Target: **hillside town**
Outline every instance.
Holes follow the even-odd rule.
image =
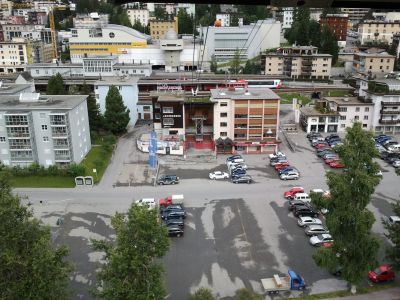
[[[398,186],[400,171],[400,8],[373,9],[364,4],[361,8],[185,3],[154,3],[102,0],[0,0],[0,195],[0,215],[8,217],[0,229],[0,247],[0,271],[7,279],[0,286],[0,294],[9,299],[275,299],[313,295],[328,299],[357,293],[357,288],[371,292],[371,298],[394,299],[399,292],[400,207]],[[18,248],[38,249],[31,255]],[[15,262],[26,260],[26,266],[20,268]],[[44,287],[35,289],[41,276]],[[19,240],[27,240],[26,246],[17,245]]]

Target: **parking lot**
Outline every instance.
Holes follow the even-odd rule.
[[[95,272],[102,260],[102,254],[90,249],[90,238],[97,238],[109,240],[115,238],[110,223],[110,217],[117,211],[125,211],[135,199],[153,197],[157,199],[174,194],[184,194],[187,213],[184,237],[171,238],[171,248],[164,260],[168,299],[185,300],[190,293],[201,287],[209,287],[219,299],[231,299],[238,289],[246,287],[262,294],[260,279],[270,277],[275,273],[284,274],[291,268],[304,277],[307,287],[304,294],[325,292],[347,288],[346,283],[316,266],[311,256],[315,249],[310,245],[306,236],[287,207],[287,201],[283,197],[284,192],[294,186],[302,186],[308,191],[313,188],[327,189],[324,175],[328,167],[315,154],[304,134],[289,135],[297,151],[291,153],[283,143],[281,149],[290,161],[300,172],[300,180],[281,181],[276,172],[269,164],[268,155],[243,155],[250,174],[255,182],[251,184],[234,184],[227,180],[209,180],[208,173],[215,170],[226,171],[225,156],[191,159],[160,157],[161,164],[159,174],[177,174],[180,178],[179,185],[153,186],[135,181],[135,185],[105,189],[99,186],[87,191],[80,189],[68,190],[38,190],[26,192],[20,189],[20,195],[28,195],[37,216],[52,227],[56,243],[66,243],[71,249],[70,257],[76,268],[72,277],[73,299],[90,299],[87,289],[94,287]],[[394,168],[379,160],[383,173],[383,179],[372,199],[369,207],[377,219],[372,230],[381,235],[384,231],[380,218],[392,214],[390,203],[399,198],[398,184],[399,179],[394,172]],[[56,219],[61,216],[65,219],[61,226],[56,226]],[[301,292],[281,293],[281,296],[297,295]]]

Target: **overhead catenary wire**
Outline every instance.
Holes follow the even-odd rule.
[[[248,46],[250,46],[257,34],[260,29],[262,24],[263,24],[264,20],[263,19],[260,25],[259,25],[257,30],[254,34]],[[253,29],[248,36],[248,38],[246,40],[245,44],[244,44],[239,52],[239,58],[240,58],[241,53],[250,37]],[[253,28],[254,30],[254,27],[258,24],[258,20],[253,26]]]
[[[202,55],[201,56],[201,60],[199,66],[200,66],[200,70],[202,70],[202,65],[203,63],[205,50],[207,42],[207,38],[209,29],[209,27],[208,25],[206,32],[205,39],[204,39]],[[197,79],[198,81],[200,78],[201,72],[202,71],[198,72]],[[201,51],[201,46],[200,49]]]

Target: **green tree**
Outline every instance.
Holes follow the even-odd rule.
[[[60,58],[62,62],[65,62],[70,61],[70,51],[68,47],[65,47],[65,50],[61,52]]]
[[[63,79],[60,73],[58,73],[54,75],[50,77],[50,78],[48,81],[47,90],[47,94],[50,95],[65,95],[66,93],[66,91],[64,85]]]
[[[97,285],[100,289],[93,291],[96,296],[102,299],[118,300],[131,299],[139,300],[158,299],[163,299],[166,295],[163,280],[163,268],[157,260],[165,255],[169,247],[169,241],[166,228],[158,222],[158,211],[154,209],[150,210],[146,207],[132,204],[127,214],[118,213],[112,217],[112,225],[116,232],[116,239],[113,243],[102,240],[93,240],[93,249],[105,252],[105,258],[106,262],[97,274]]]
[[[326,216],[326,223],[334,240],[333,247],[317,250],[313,257],[317,264],[324,267],[333,272],[340,268],[342,273],[342,277],[352,285],[352,292],[356,293],[356,285],[366,278],[367,271],[376,267],[379,244],[377,238],[371,235],[371,228],[374,222],[374,215],[366,208],[376,187],[380,181],[379,177],[375,175],[379,169],[377,164],[373,160],[377,155],[372,133],[362,129],[361,123],[355,122],[352,128],[348,128],[342,145],[338,147],[338,152],[346,167],[345,172],[328,172],[327,176],[331,197],[327,203],[329,212]]]
[[[220,13],[220,5],[218,4],[196,4],[195,8],[196,20],[196,26],[198,22],[201,26],[211,26],[214,24],[215,20],[216,14]]]
[[[167,18],[167,15],[165,9],[158,5],[156,7],[155,5],[154,13],[154,17],[159,20],[163,20]]]
[[[180,9],[177,16],[178,18],[178,33],[181,34],[192,34],[193,32],[193,18],[190,14],[189,15],[185,9]]]
[[[238,14],[235,14],[231,16],[230,25],[230,26],[234,27],[239,25],[239,19],[237,15]]]
[[[237,296],[237,300],[261,300],[265,299],[260,295],[255,293],[254,292],[247,289],[242,289],[238,291]]]
[[[310,44],[311,45],[317,47],[321,46],[320,45],[321,35],[320,23],[314,20],[310,20],[309,28]]]
[[[321,17],[326,17],[327,14],[340,14],[341,12],[340,8],[334,7],[324,7],[322,12]]]
[[[210,290],[206,288],[199,288],[195,293],[188,298],[188,300],[213,300],[215,299]]]
[[[231,62],[230,63],[230,71],[231,73],[236,75],[239,72],[241,63],[240,58],[240,50],[238,49],[236,49],[234,55],[234,56]]]
[[[389,231],[386,235],[391,241],[393,245],[393,246],[388,247],[386,250],[386,254],[387,258],[391,261],[391,263],[395,270],[399,271],[400,269],[400,224],[396,223],[393,224],[388,222],[388,220],[383,220],[384,227]],[[393,211],[395,216],[400,216],[400,201],[397,201],[393,206]]]
[[[216,73],[218,68],[217,61],[214,55],[212,55],[210,63],[210,71]]]
[[[126,128],[130,120],[129,115],[129,109],[124,105],[122,97],[119,92],[118,88],[115,86],[111,86],[107,94],[106,99],[106,108],[104,116],[105,127],[114,134],[118,135],[126,132]]]
[[[32,212],[24,205],[22,205],[19,197],[14,195],[11,189],[8,179],[8,175],[3,172],[0,175],[0,220],[0,291],[1,299],[69,299],[69,295],[67,291],[67,285],[69,281],[69,276],[72,269],[71,265],[65,261],[68,251],[65,246],[55,247],[52,243],[50,228],[41,224],[40,221],[34,218]]]
[[[302,46],[306,46],[310,44],[310,35],[309,37],[310,29],[310,12],[309,8],[304,7],[294,8],[293,15],[293,22],[291,28],[285,32],[285,37],[290,44],[296,44]]]
[[[322,28],[322,33],[321,31],[320,39],[319,52],[332,55],[332,64],[335,64],[338,58],[339,52],[339,48],[337,40],[335,35],[333,31],[329,26],[325,25]]]
[[[103,118],[100,112],[100,107],[93,95],[89,95],[87,99],[87,105],[89,122],[90,130],[97,131],[98,131],[103,128]]]

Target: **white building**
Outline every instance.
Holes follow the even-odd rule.
[[[293,8],[287,7],[289,8],[283,8],[282,15],[282,28],[283,30],[287,30],[287,29],[291,28],[293,21]]]
[[[216,20],[220,20],[221,24],[221,27],[229,27],[230,25],[230,14],[217,14],[216,16]]]
[[[374,18],[377,20],[393,22],[396,21],[400,21],[400,12],[393,11],[391,12],[386,11],[383,11],[379,12],[374,12],[372,13]]]
[[[205,46],[205,53],[200,53],[203,58],[204,55],[204,62],[210,62],[212,55],[219,61],[225,61],[230,60],[234,57],[236,49],[239,49],[241,59],[250,59],[260,54],[261,51],[271,48],[278,48],[280,45],[280,41],[281,23],[272,19],[267,19],[256,22],[256,24],[246,25],[235,27],[216,27],[212,26],[200,28],[200,36]]]
[[[312,131],[324,133],[328,133],[337,132],[339,123],[339,114],[337,111],[323,112],[318,110],[314,107],[309,106],[305,106],[300,108],[300,124],[304,131],[308,133]]]
[[[47,44],[51,44],[51,32],[50,28],[45,28],[45,25],[35,25],[27,24],[21,25],[11,24],[7,24],[2,26],[4,38],[4,41],[10,41],[15,38],[24,38],[30,40],[41,40]]]
[[[12,7],[13,3],[12,1],[4,0],[0,0],[0,15],[1,19],[3,19],[9,16],[11,16],[12,12]]]
[[[180,9],[185,9],[188,14],[193,16],[195,13],[195,4],[193,3],[178,3],[177,6],[178,4],[176,11],[177,9],[177,13]]]
[[[147,26],[149,23],[149,11],[145,9],[128,9],[127,12],[129,19],[132,25],[133,25],[138,21],[142,24],[140,25]]]
[[[0,160],[4,165],[15,166],[28,166],[35,162],[46,167],[56,164],[61,165],[73,163],[80,163],[91,149],[91,144],[86,95],[64,95],[44,96],[34,93],[28,93],[17,96],[0,96]]]
[[[138,88],[137,83],[139,79],[131,77],[128,78],[124,77],[120,78],[116,77],[105,77],[95,82],[94,87],[96,102],[99,104],[101,113],[104,114],[106,107],[106,99],[108,91],[111,86],[116,86],[121,94],[124,104],[130,111],[129,115],[130,119],[129,124],[130,126],[134,126],[138,119],[138,115],[139,111],[138,106]],[[140,109],[143,111],[143,108]]]

